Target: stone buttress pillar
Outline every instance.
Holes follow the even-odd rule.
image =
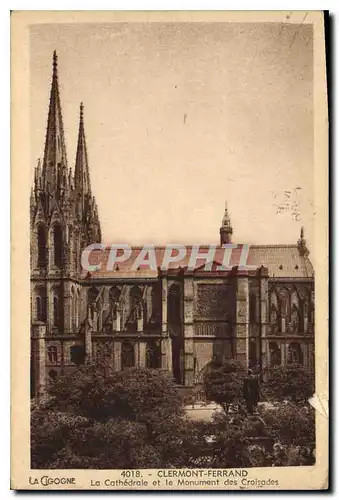
[[[243,271],[236,278],[237,281],[236,290],[236,359],[247,369],[249,361],[249,289],[248,276],[245,276]]]
[[[168,288],[168,281],[166,276],[163,276],[161,280],[162,298],[161,305],[162,311],[161,318],[162,316],[161,347],[160,345],[161,353],[161,368],[170,372],[172,372],[172,347],[171,342],[168,331],[167,316],[167,310]]]
[[[286,364],[286,347],[285,342],[283,339],[280,346],[281,352],[281,366],[285,366]]]
[[[303,363],[302,363],[304,368],[307,369],[308,369],[308,364],[309,366],[308,359],[308,345],[304,342],[302,343],[301,344],[301,349],[303,360],[302,358]]]
[[[73,319],[72,315],[73,311],[72,302],[74,299],[71,294],[71,282],[67,281],[66,281],[60,286],[64,286],[63,293],[64,294],[62,308],[63,306],[64,322],[64,331],[67,332],[72,333],[73,331]]]
[[[121,342],[116,340],[115,339],[114,346],[114,350],[113,354],[114,358],[114,367],[116,371],[120,371],[121,369]]]
[[[85,334],[85,348],[86,360],[91,363],[92,361],[92,331],[88,324],[86,327]]]
[[[113,316],[113,331],[118,332],[120,332],[121,328],[121,312],[117,305],[117,308]]]
[[[46,349],[45,344],[46,330],[46,326],[43,324],[37,324],[33,326],[33,337],[35,345],[35,354],[34,358],[35,374],[35,393],[37,398],[38,398],[44,395],[46,388]]]
[[[46,330],[48,333],[52,332],[53,326],[53,282],[49,281],[47,281],[46,286]]]
[[[194,349],[193,326],[194,291],[193,277],[189,276],[185,276],[184,281],[184,386],[194,386]]]
[[[139,357],[138,355],[139,361],[139,366],[142,367],[146,367],[146,342],[140,341],[139,342],[138,348],[139,350]]]
[[[267,340],[268,311],[269,296],[268,295],[268,268],[261,267],[259,270],[260,280],[260,339],[259,341],[261,346],[260,359],[260,366],[263,371],[269,364],[268,357],[269,359],[269,344]]]

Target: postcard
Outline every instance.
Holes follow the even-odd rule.
[[[12,203],[11,462],[11,488],[17,490],[321,490],[328,489],[328,126],[324,13],[319,11],[222,12],[14,11],[11,18],[12,171],[11,190]]]

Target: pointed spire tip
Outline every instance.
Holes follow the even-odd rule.
[[[84,106],[82,101],[80,104],[80,121],[82,121],[83,120]]]
[[[57,76],[57,72],[58,58],[56,51],[57,50],[54,50],[53,55],[53,76]]]

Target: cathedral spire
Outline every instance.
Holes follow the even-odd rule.
[[[90,197],[91,195],[91,187],[90,182],[88,162],[86,142],[85,136],[84,125],[84,107],[82,101],[80,104],[80,110],[79,127],[77,148],[76,157],[74,178],[75,182],[75,189],[80,192],[83,197],[87,195]]]
[[[222,224],[219,231],[220,235],[220,245],[232,243],[232,239],[233,227],[232,229],[229,213],[228,214],[227,202],[225,202],[225,208],[224,215],[222,220]]]
[[[53,52],[53,69],[51,90],[50,97],[48,117],[45,145],[43,164],[43,178],[44,188],[46,191],[53,192],[57,189],[58,175],[58,171],[63,170],[67,170],[67,162],[65,141],[59,91],[58,80],[58,64],[56,51]]]

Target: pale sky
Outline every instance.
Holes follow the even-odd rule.
[[[311,249],[313,234],[313,50],[311,25],[208,23],[113,23],[109,24],[36,25],[31,27],[31,169],[43,154],[52,70],[52,52],[57,49],[60,92],[69,166],[74,168],[80,100],[84,102],[85,127],[93,193],[97,200],[104,242],[139,244],[146,243],[217,243],[226,199],[233,227],[233,241],[237,243],[262,244],[296,243],[302,224]],[[298,220],[293,220],[292,200],[298,203]],[[283,213],[277,214],[276,204],[285,203],[289,205]],[[283,191],[292,191],[291,198]]]

